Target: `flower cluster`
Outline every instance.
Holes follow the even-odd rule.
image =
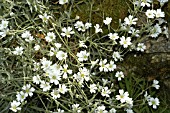
[[[79,113],[87,112],[98,113],[115,113],[124,111],[128,113],[133,113],[133,107],[142,106],[141,104],[134,106],[134,104],[143,101],[147,101],[147,104],[156,110],[160,103],[158,97],[154,98],[149,95],[145,94],[143,99],[139,98],[144,90],[145,92],[148,88],[155,89],[153,88],[160,89],[159,80],[153,80],[153,84],[144,88],[140,86],[138,92],[132,90],[137,88],[129,89],[137,86],[133,86],[133,82],[138,80],[132,78],[128,79],[129,75],[128,71],[121,65],[120,61],[123,61],[125,55],[131,51],[144,52],[146,49],[145,40],[148,38],[154,39],[160,35],[167,35],[168,30],[165,24],[166,22],[163,18],[165,17],[165,13],[160,9],[154,9],[150,6],[154,3],[152,0],[137,0],[133,2],[135,11],[130,11],[128,16],[123,19],[123,22],[120,21],[120,27],[116,30],[111,28],[112,18],[107,16],[103,21],[103,24],[97,24],[93,25],[89,20],[85,23],[78,18],[74,19],[70,16],[70,12],[65,11],[61,18],[57,18],[52,14],[46,11],[44,13],[40,12],[36,19],[44,24],[42,25],[37,24],[36,28],[29,28],[17,31],[15,34],[18,38],[10,49],[13,57],[22,58],[17,61],[24,64],[22,72],[24,75],[22,90],[16,93],[16,98],[10,104],[10,109],[14,112],[20,111],[27,103],[27,98],[34,98],[38,95],[42,95],[41,102],[47,111],[51,113],[62,113],[66,112]],[[1,20],[0,29],[0,36],[6,37],[8,29],[8,23],[11,21]],[[74,1],[64,0],[60,0],[57,3],[66,10],[70,1],[74,5]],[[139,24],[140,18],[138,15],[138,10],[145,16],[148,24]],[[42,37],[37,36],[35,32],[40,32]],[[160,1],[160,4],[164,4],[167,1]],[[28,75],[28,79],[24,79],[26,74]],[[136,96],[136,92],[141,94]],[[55,107],[47,107],[55,105]],[[23,63],[27,62],[26,65]]]
[[[77,21],[74,25],[77,30],[80,31],[84,32],[91,27],[92,27],[92,24],[87,22],[88,23],[85,23],[84,25],[82,21]]]
[[[145,96],[144,94],[145,99],[148,103],[148,105],[153,107],[153,109],[157,109],[157,106],[161,105],[160,104],[160,102],[158,98],[154,98],[147,94],[149,93],[145,92]]]
[[[109,64],[105,64],[107,63],[107,59],[103,59],[105,60],[101,60],[99,63],[100,66],[99,69],[102,73],[103,70],[104,72],[113,71],[116,69],[116,63],[115,65],[114,61],[110,61],[110,63]]]
[[[26,32],[22,33],[21,37],[24,39],[25,39],[26,42],[32,42],[34,39],[30,32],[31,31],[24,31]]]
[[[48,21],[51,16],[48,16],[47,13],[42,14],[44,15],[39,15],[39,18],[41,18],[43,22],[47,23]]]
[[[122,89],[119,90],[119,95],[116,95],[116,99],[119,100],[120,100],[121,103],[125,103],[128,104],[128,105],[130,109],[133,105],[133,101],[132,98],[129,98],[129,93],[128,92],[124,92],[124,90]]]
[[[21,110],[21,105],[24,104],[24,100],[26,103],[26,99],[28,96],[32,97],[33,95],[34,90],[35,92],[35,88],[31,87],[31,85],[29,84],[27,84],[22,87],[22,91],[18,92],[17,93],[16,97],[18,98],[15,100],[14,99],[12,103],[11,101],[11,105],[10,110],[14,111],[12,112],[18,112],[16,111]]]

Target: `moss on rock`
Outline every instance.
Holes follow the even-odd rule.
[[[130,3],[129,0],[94,0],[94,3],[91,8],[91,5],[87,3],[84,3],[76,5],[74,10],[73,13],[74,17],[76,15],[80,16],[80,20],[84,21],[82,22],[87,22],[85,21],[90,20],[90,15],[88,14],[91,14],[91,22],[94,24],[101,23],[99,24],[103,23],[103,19],[108,16],[108,17],[112,17],[113,21],[112,19],[111,28],[112,26],[115,30],[118,27],[119,23],[119,19],[123,19],[127,16],[128,12],[128,4]],[[92,8],[92,11],[90,13],[90,9]]]

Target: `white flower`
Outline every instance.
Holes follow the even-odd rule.
[[[3,20],[2,19],[0,26],[0,30],[5,30],[8,26],[9,21]]]
[[[64,64],[62,69],[61,70],[62,75],[63,73],[63,78],[67,79],[65,78],[69,77],[67,75],[68,72],[68,74],[72,74],[72,70],[68,69],[67,70],[68,66],[67,64]]]
[[[10,12],[10,15],[11,17],[15,15],[15,13],[14,12]]]
[[[145,13],[148,18],[154,18],[155,16],[156,11],[154,10],[152,10],[148,9]]]
[[[83,61],[87,61],[88,60],[88,56],[91,54],[88,52],[87,53],[85,49],[84,51],[79,51],[81,52],[77,53],[78,60],[81,62]]]
[[[103,72],[108,72],[108,67],[107,66],[109,65],[106,65],[107,61],[107,59],[103,59],[105,60],[100,60],[99,65],[101,66],[99,68],[100,72],[105,71]]]
[[[77,78],[77,82],[78,81],[81,83],[83,83],[84,79],[85,81],[89,81],[90,77],[89,78],[90,72],[87,68],[83,67],[84,68],[79,68],[79,72],[78,73],[73,75],[76,80]]]
[[[48,20],[51,16],[48,16],[47,13],[42,14],[44,15],[38,15],[40,19],[41,18],[43,22],[47,22]]]
[[[136,50],[138,51],[142,51],[143,52],[146,48],[147,47],[143,44],[145,43],[138,43]]]
[[[169,1],[167,0],[157,0],[159,1],[161,6],[162,6],[167,2]]]
[[[50,83],[55,83],[53,84],[58,85],[59,84],[59,80],[61,80],[61,77],[59,69],[57,72],[57,70],[55,71],[49,72]]]
[[[68,0],[59,0],[59,4],[63,5],[64,4],[68,3]]]
[[[47,55],[52,56],[56,55],[59,50],[60,49],[57,49],[53,47],[51,47],[50,50],[49,54]]]
[[[61,48],[62,44],[58,43],[54,43],[55,47],[59,50]]]
[[[83,26],[84,26],[83,22],[81,21],[77,21],[74,25],[77,30],[78,28],[78,31],[81,31]]]
[[[25,48],[21,47],[16,47],[14,52],[13,50],[13,54],[18,55],[22,55],[23,53],[23,49]]]
[[[114,41],[119,38],[118,33],[109,33],[108,35],[110,39]]]
[[[102,96],[111,97],[108,95],[112,92],[107,88],[109,87],[103,87],[102,90],[101,94]]]
[[[17,96],[17,101],[22,102],[23,102],[28,95],[22,91],[18,92],[17,93],[16,98]]]
[[[24,40],[27,42],[32,42],[34,40],[33,36],[31,36],[27,38]]]
[[[58,52],[60,47],[56,47],[54,48],[54,47],[52,47],[50,48],[49,54],[48,54],[49,56],[53,56],[57,54],[57,52]],[[54,45],[57,46],[57,45]],[[56,44],[56,43],[55,43]]]
[[[102,82],[103,86],[104,86],[110,82],[111,81],[107,81],[109,80],[107,79],[102,78]]]
[[[110,61],[110,64],[106,64],[109,65],[107,67],[109,71],[114,71],[116,68],[116,63],[115,65],[114,61]]]
[[[72,107],[73,112],[76,113],[80,113],[81,111],[81,107],[79,107],[79,104],[73,104]]]
[[[133,1],[133,4],[136,6],[141,7],[141,2],[139,1]]]
[[[1,32],[0,33],[1,38],[2,37],[6,37],[7,33],[8,33],[9,29],[5,29]]]
[[[52,42],[56,37],[54,33],[52,32],[48,32],[46,37],[45,38],[46,41],[48,42]]]
[[[35,51],[38,51],[40,49],[40,45],[35,45],[34,47]]]
[[[165,17],[165,13],[160,10],[162,9],[157,9],[155,12],[155,14],[156,18],[163,17]]]
[[[134,113],[132,109],[126,109],[126,112],[129,113]]]
[[[36,90],[32,87],[31,86],[30,84],[27,84],[25,85],[21,88],[25,91],[25,95],[28,96],[28,94],[31,98],[33,96],[33,92]]]
[[[119,92],[120,95],[116,95],[116,100],[120,100],[122,104],[123,103],[126,102],[127,98],[129,98],[128,95],[129,97],[129,93],[128,92],[124,92],[124,90],[122,89],[120,89]]]
[[[79,47],[82,47],[87,48],[86,44],[85,46],[85,41],[80,41],[79,39]]]
[[[34,40],[33,35],[32,37],[30,31],[26,31],[22,33],[21,37],[24,39],[25,39],[26,42],[30,42]]]
[[[24,38],[29,38],[31,35],[30,31],[24,31],[26,32],[22,33],[21,37]]]
[[[164,30],[162,33],[165,34],[167,39],[169,38],[169,32],[168,27],[165,26],[164,28],[163,26]]]
[[[164,23],[167,23],[167,21],[161,18],[157,18],[159,26],[160,25]]]
[[[143,6],[147,5],[145,6],[150,7],[150,3],[154,0],[141,0],[141,6],[145,7]]]
[[[42,88],[45,93],[47,91],[50,90],[51,87],[49,82],[41,81],[40,88]]]
[[[90,92],[92,93],[96,93],[97,88],[96,84],[90,84]]]
[[[64,32],[60,34],[64,37],[65,37],[65,36],[69,38],[72,36],[70,35],[75,33],[76,32],[72,31],[72,28],[70,27],[64,28],[66,27],[62,28],[62,32]]]
[[[45,71],[47,71],[50,67],[52,63],[51,61],[44,59],[45,60],[41,60],[41,64],[42,64],[41,68]]]
[[[47,58],[43,57],[44,58],[40,59],[41,63],[43,64],[44,61],[47,61]]]
[[[153,82],[152,87],[156,87],[154,88],[159,89],[160,85],[159,84],[158,86],[159,82],[158,80],[153,80]]]
[[[80,18],[80,16],[76,15],[75,20],[79,20]]]
[[[95,113],[109,113],[107,112],[109,111],[105,110],[105,106],[103,105],[100,106],[99,105],[95,111]]]
[[[147,91],[146,91],[144,96],[147,101],[150,101],[148,100],[152,97],[149,95],[148,95]]]
[[[120,30],[123,31],[128,31],[128,28],[126,24],[125,23],[121,23],[121,25],[119,26],[121,26]],[[120,20],[120,22],[121,22],[121,21]]]
[[[58,91],[63,94],[65,94],[68,90],[65,84],[59,84],[59,86]]]
[[[133,102],[132,98],[127,97],[126,99],[126,103],[130,105],[131,106],[133,106]]]
[[[33,76],[33,83],[38,84],[41,82],[40,76],[38,74],[37,76]]]
[[[118,79],[119,82],[121,79],[121,78],[124,78],[124,75],[122,71],[118,71],[117,73],[116,71],[115,77],[119,78]]]
[[[122,59],[120,53],[118,51],[114,51],[112,56],[114,59],[114,61],[118,61],[120,59],[121,60]]]
[[[58,51],[56,55],[56,57],[60,60],[65,60],[67,57],[67,53],[66,53],[62,51]]]
[[[64,110],[61,110],[60,108],[56,110],[58,111],[56,112],[54,113],[64,113]]]
[[[34,63],[33,62],[34,68],[33,66],[33,71],[36,71],[40,69],[40,63],[38,62],[33,61]]]
[[[131,15],[130,15],[124,19],[126,25],[133,25],[134,24],[135,25],[137,20],[139,19],[135,18]]]
[[[16,101],[15,101],[11,102],[11,104],[10,110],[14,111],[12,112],[18,112],[16,111],[21,110],[21,107],[19,107],[21,103]]]
[[[127,32],[133,35],[131,36],[139,37],[139,35],[140,31],[132,27],[129,28],[131,29]]]
[[[61,46],[61,44],[59,43],[54,43],[54,46],[56,47],[51,47],[50,50],[49,54],[47,55],[52,56],[56,55],[59,50]]]
[[[51,93],[51,94],[54,100],[55,99],[60,98],[60,95],[58,90],[54,89],[53,89]]]
[[[112,19],[111,17],[106,17],[106,20],[103,20],[103,21],[105,25],[109,25],[111,23]]]
[[[96,24],[94,27],[95,29],[95,33],[103,32],[99,25],[100,24]]]
[[[91,61],[91,69],[98,63],[99,59],[95,60],[97,61]]]
[[[131,38],[129,37],[125,38],[123,35],[120,39],[120,43],[119,41],[120,45],[123,45],[124,48],[126,48],[133,43],[131,43]]]
[[[88,29],[93,26],[92,25],[92,24],[87,22],[86,24],[85,22],[85,28]]]
[[[155,98],[151,97],[148,102],[149,106],[153,106],[154,109],[157,109],[157,105],[158,107],[160,103],[158,98]]]
[[[113,108],[109,110],[109,113],[116,113],[116,109],[114,108]]]
[[[150,30],[150,34],[151,32],[152,34],[151,33],[150,36],[155,38],[158,37],[159,34],[162,33],[161,26],[160,28],[159,24],[157,24]]]
[[[60,70],[60,74],[63,74],[61,72],[62,68],[60,64],[54,63],[56,64],[53,64],[50,68],[52,71],[53,72],[57,71],[58,73]]]

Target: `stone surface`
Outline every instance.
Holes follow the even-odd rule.
[[[170,38],[167,39],[167,38],[161,36],[156,40],[151,39],[145,43],[147,45],[147,49],[145,53],[139,54],[137,54],[137,57],[134,57],[134,54],[132,54],[128,55],[125,59],[124,66],[129,73],[130,70],[130,73],[135,73],[136,76],[146,78],[146,80],[151,81],[155,79],[159,80],[160,82],[161,87],[159,91],[160,92],[159,95],[164,99],[166,98],[168,100],[163,100],[170,106],[170,94],[169,96],[170,88]],[[170,23],[169,25],[169,38],[170,36]]]

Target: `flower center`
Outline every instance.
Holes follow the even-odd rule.
[[[84,78],[85,74],[84,75],[82,72],[81,77]]]
[[[66,73],[67,71],[67,69],[65,67],[63,71]]]
[[[26,93],[29,93],[29,89],[26,89]]]
[[[124,97],[124,95],[120,95],[120,98],[123,99]]]
[[[53,77],[52,75],[52,79],[56,79],[56,78],[55,74]]]
[[[152,105],[156,105],[156,102],[154,101],[152,101]]]

